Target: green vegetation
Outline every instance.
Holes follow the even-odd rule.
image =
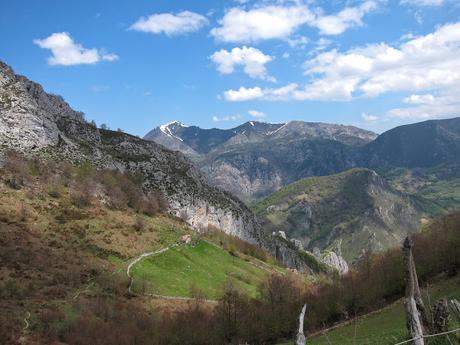
[[[356,172],[368,171],[367,169],[352,169],[342,173],[330,176],[312,177],[305,178],[288,185],[282,188],[268,197],[255,204],[253,208],[256,214],[261,214],[271,205],[281,205],[287,208],[291,204],[304,199],[311,201],[316,201],[333,196],[342,186],[347,178],[354,175]]]
[[[444,211],[456,208],[460,205],[460,178],[455,178],[451,180],[442,181],[438,181],[420,189],[416,194],[416,195],[421,197],[427,200],[431,203],[431,213],[436,214],[440,214],[439,209]]]
[[[460,206],[460,167],[456,164],[446,164],[431,168],[425,168],[411,169],[399,168],[381,169],[380,173],[397,189],[413,195],[418,198],[420,204],[426,212],[432,216],[437,216]]]
[[[317,247],[323,250],[328,249],[336,252],[340,251],[342,257],[350,263],[357,260],[361,254],[364,247],[376,251],[389,248],[395,245],[409,232],[416,231],[419,227],[421,217],[426,215],[417,202],[418,198],[402,194],[395,190],[371,169],[355,168],[336,175],[305,178],[282,188],[277,192],[254,205],[253,209],[268,231],[276,231],[282,229],[290,239],[302,240],[309,250]]]
[[[314,336],[308,339],[308,343],[312,345],[353,345],[357,344],[390,345],[396,343],[405,339],[407,332],[405,322],[405,314],[403,300],[399,301],[375,313],[358,318],[356,322],[352,322],[338,327],[320,335]],[[427,307],[431,305],[437,300],[441,298],[453,299],[452,298],[460,299],[460,277],[458,277],[446,280],[442,280],[424,289],[423,293]],[[450,324],[451,329],[457,328],[459,325],[458,321],[453,317]],[[291,345],[293,342],[287,342],[281,345]],[[451,341],[455,342],[454,338],[451,335]],[[308,325],[308,318],[306,322]]]
[[[216,299],[222,295],[226,281],[230,278],[236,288],[253,297],[257,297],[257,288],[266,278],[270,269],[248,256],[239,257],[237,253],[232,254],[217,246],[203,240],[199,240],[196,245],[175,247],[157,256],[150,257],[142,261],[133,268],[133,273],[135,285],[133,290],[138,291],[147,285],[147,292],[164,295],[192,297],[194,293],[201,292],[205,298]]]

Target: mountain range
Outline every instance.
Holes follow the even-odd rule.
[[[380,135],[352,126],[294,121],[283,124],[271,124],[252,121],[228,130],[216,129],[201,129],[194,126],[188,127],[176,121],[156,128],[148,133],[144,138],[161,144],[173,150],[179,150],[193,159],[211,184],[228,191],[245,201],[249,202],[265,197],[286,185],[306,177],[335,174],[356,167],[363,167],[373,169],[402,167],[409,168],[427,168],[447,163],[460,163],[460,118],[444,120],[432,120],[410,125],[397,127]]]

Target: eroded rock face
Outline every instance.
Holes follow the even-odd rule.
[[[344,274],[348,272],[349,271],[349,267],[347,263],[343,258],[332,251],[328,251],[321,256],[321,261],[325,264],[333,268],[339,272],[340,274]]]

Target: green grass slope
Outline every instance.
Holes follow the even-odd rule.
[[[232,284],[243,292],[253,297],[257,296],[257,287],[270,273],[281,269],[275,268],[254,258],[240,254],[232,254],[224,249],[204,240],[200,240],[194,245],[188,245],[175,247],[161,254],[147,258],[133,267],[134,291],[157,294],[161,295],[191,297],[196,291],[200,291],[205,298],[212,299],[218,298],[222,293],[227,280],[231,280]]]
[[[406,332],[405,315],[403,301],[401,300],[378,312],[359,318],[354,322],[349,323],[308,339],[308,344],[313,345],[353,345],[360,344],[383,345],[392,345],[406,339],[407,330]],[[441,298],[453,299],[452,298],[460,299],[460,277],[457,276],[451,279],[440,281],[424,289],[423,291],[426,307],[432,306],[435,301]],[[460,326],[458,321],[453,316],[450,323],[450,330]],[[292,344],[292,342],[287,342],[279,345],[285,345]],[[451,337],[452,344],[457,342]],[[436,344],[434,341],[427,344]]]

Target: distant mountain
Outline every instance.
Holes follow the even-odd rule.
[[[281,124],[273,124],[254,121],[247,122],[237,127],[228,130],[215,128],[209,129],[202,129],[196,126],[188,126],[174,120],[173,122],[157,127],[144,136],[144,139],[154,141],[163,145],[171,149],[176,148],[177,150],[187,154],[205,154],[222,149],[229,146],[250,143],[261,143],[277,139],[290,140],[302,138],[311,140],[316,139],[326,139],[340,142],[351,145],[362,145],[376,138],[376,134],[368,131],[362,130],[352,126],[318,123],[311,123],[299,121],[293,121]]]
[[[226,130],[214,128],[210,129],[202,129],[196,126],[187,126],[177,121],[157,127],[144,136],[144,139],[157,142],[171,149],[176,148],[177,150],[187,154],[206,154],[213,150],[220,147],[225,144],[235,143],[241,140],[248,141],[260,139],[282,126],[281,124],[272,124],[256,122],[251,121],[235,128]]]
[[[253,209],[268,229],[283,229],[289,239],[296,239],[302,242],[303,246],[312,251],[316,248],[323,250],[331,250],[342,256],[349,262],[357,259],[361,254],[363,250],[380,251],[400,244],[407,234],[418,230],[424,213],[417,199],[404,193],[397,191],[375,172],[367,169],[352,169],[336,175],[306,178],[282,188],[267,198],[254,205]]]
[[[362,165],[372,167],[381,167],[386,166],[411,168],[420,167],[433,167],[442,164],[454,162],[460,162],[460,117],[451,119],[439,120],[431,120],[404,126],[397,127],[382,134],[375,140],[364,147],[359,151],[360,159]]]
[[[251,121],[230,130],[214,129],[201,129],[195,126],[189,127],[176,122],[156,128],[145,137],[174,150],[178,150],[193,157],[211,184],[227,190],[246,201],[252,201],[268,195],[288,184],[309,176],[318,176],[334,174],[356,167],[364,167],[373,169],[410,168],[429,168],[444,164],[460,164],[460,117],[446,120],[433,120],[397,127],[378,136],[374,133],[350,126],[294,121],[283,124],[270,124]]]
[[[351,157],[348,153],[351,147],[359,147],[376,138],[377,134],[351,126],[293,121],[283,124],[271,124],[252,121],[228,130],[216,129],[201,129],[194,126],[188,127],[178,122],[173,122],[155,129],[145,136],[146,140],[151,140],[191,156],[196,156],[196,160],[211,184],[231,192],[244,200],[250,200],[270,194],[283,186],[306,176],[329,174],[344,170],[354,165]]]

